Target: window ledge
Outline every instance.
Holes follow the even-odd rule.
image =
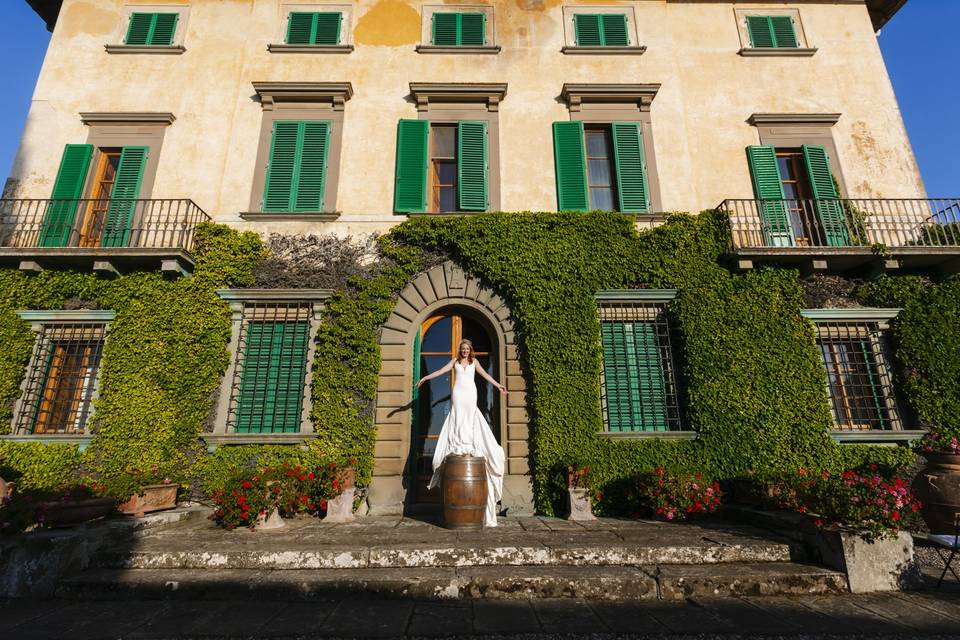
[[[872,430],[870,431],[831,431],[830,436],[835,442],[842,443],[904,443],[922,438],[928,432],[925,430],[900,430],[892,431]]]
[[[811,57],[817,52],[818,48],[762,48],[744,47],[739,50],[739,55],[746,57]]]
[[[354,51],[354,45],[312,45],[290,44],[269,44],[266,49],[272,53],[298,53],[321,54],[348,54]]]
[[[564,54],[599,55],[641,55],[647,50],[647,46],[563,46],[560,51]]]
[[[210,450],[219,446],[234,445],[265,444],[287,444],[291,445],[302,444],[314,437],[314,433],[234,433],[230,434],[202,434],[201,437]]]
[[[147,54],[170,55],[178,55],[183,54],[186,50],[184,46],[180,45],[163,46],[155,45],[108,45],[105,45],[106,52],[112,54]]]
[[[60,444],[77,444],[81,452],[89,446],[93,436],[88,434],[54,435],[46,435],[25,434],[21,435],[4,435],[0,436],[0,441],[5,442],[36,442],[49,445]]]
[[[340,217],[340,212],[324,213],[320,212],[308,213],[281,213],[259,212],[241,212],[239,215],[241,219],[249,221],[298,221],[313,222],[334,221]]]
[[[470,46],[463,45],[461,46],[417,45],[416,50],[419,53],[432,54],[498,54],[501,50],[500,45]]]
[[[605,438],[620,440],[694,440],[698,438],[697,432],[691,431],[642,432],[612,432],[602,431],[597,434]]]
[[[487,213],[486,211],[470,211],[468,212],[445,212],[441,213],[437,212],[410,212],[398,213],[395,215],[405,215],[409,217],[466,217],[480,215]]]

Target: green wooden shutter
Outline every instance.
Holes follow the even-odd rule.
[[[434,13],[432,17],[432,44],[438,46],[454,46],[458,44],[458,34],[460,21],[457,13],[442,12],[440,13]]]
[[[827,246],[847,246],[851,243],[843,209],[839,200],[835,186],[828,156],[824,147],[816,145],[803,145],[802,149],[814,198],[814,207],[820,223]]]
[[[486,44],[485,39],[485,15],[482,13],[466,13],[459,14],[460,22],[460,37],[457,44],[467,46],[482,46]]]
[[[335,45],[339,44],[342,19],[342,14],[339,12],[320,12],[315,14],[314,21],[315,26],[312,44],[323,45]]]
[[[86,144],[78,145],[67,144],[64,151],[51,196],[52,201],[48,204],[39,236],[38,247],[59,247],[68,246],[78,205],[78,199],[81,197],[94,147]]]
[[[602,46],[603,42],[601,32],[600,16],[593,14],[574,14],[574,26],[575,42],[576,46]]]
[[[464,211],[485,211],[488,207],[487,129],[485,122],[462,121],[458,123],[457,138],[457,160],[459,208]]]
[[[620,212],[645,213],[649,212],[649,193],[645,169],[644,151],[641,132],[639,123],[620,122],[611,124],[619,206]]]
[[[600,22],[602,33],[602,41],[604,46],[627,46],[630,44],[629,39],[626,14],[602,14],[600,17]]]
[[[103,247],[119,247],[128,246],[130,239],[130,233],[143,176],[149,152],[149,146],[131,146],[122,148],[118,167],[108,209],[101,243]]]
[[[295,177],[298,161],[298,150],[300,139],[300,122],[292,121],[274,121],[270,155],[266,179],[263,202],[263,211],[268,212],[285,212],[290,210],[295,187]]]
[[[173,44],[174,38],[179,17],[179,13],[159,13],[154,15],[152,32],[149,41],[149,45],[160,46],[169,46]]]
[[[795,238],[785,200],[785,196],[778,167],[775,147],[767,145],[747,147],[747,154],[756,198],[759,202],[758,207],[763,227],[764,240],[768,246],[783,247],[795,246]]]
[[[286,44],[291,44],[306,45],[313,44],[314,30],[314,21],[315,13],[305,12],[291,12],[288,16],[288,21],[286,39]]]
[[[667,396],[661,350],[655,327],[649,323],[637,322],[603,322],[601,326],[603,353],[603,379],[606,402],[608,429],[615,432],[632,431],[664,431],[668,430],[667,417]]]
[[[747,16],[747,26],[752,48],[775,48],[776,42],[771,23],[768,16]]]
[[[399,121],[397,140],[394,211],[399,213],[425,212],[427,192],[426,183],[429,123],[425,120],[405,120]]]
[[[248,326],[236,406],[235,431],[244,433],[298,432],[300,428],[302,405],[304,393],[309,332],[309,322],[251,322]]]
[[[577,121],[553,123],[556,178],[559,210],[587,211],[589,207],[589,200],[587,188],[583,122]]]
[[[330,122],[326,121],[300,123],[300,135],[298,153],[298,170],[295,175],[295,188],[293,192],[293,211],[322,211],[324,207],[325,180],[329,150]]]
[[[147,45],[153,27],[155,14],[149,13],[135,13],[131,14],[128,30],[125,39],[125,44],[130,45]]]
[[[798,40],[795,29],[793,19],[789,16],[770,16],[771,30],[774,36],[775,43],[774,46],[778,48],[798,48]]]
[[[882,390],[878,380],[877,361],[874,353],[870,346],[869,342],[865,340],[860,340],[859,343],[864,360],[867,378],[874,410],[875,410],[878,420],[879,428],[885,430],[889,427],[886,416],[882,394]]]

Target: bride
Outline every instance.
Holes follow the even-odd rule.
[[[487,502],[484,518],[484,526],[497,527],[496,506],[501,497],[505,458],[504,451],[497,441],[477,405],[477,390],[474,379],[475,372],[503,393],[507,393],[506,388],[491,377],[475,359],[471,340],[463,339],[458,346],[458,356],[436,372],[425,376],[417,382],[417,388],[427,381],[454,370],[455,380],[451,396],[451,409],[444,422],[439,436],[432,463],[434,472],[427,489],[432,489],[439,484],[443,462],[448,455],[470,455],[484,458],[487,478]]]

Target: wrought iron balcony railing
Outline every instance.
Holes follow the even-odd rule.
[[[945,199],[816,199],[794,200],[726,200],[718,207],[729,216],[734,251],[767,248],[799,249],[808,247],[819,248],[872,247],[882,245],[890,249],[905,248],[960,248],[960,198]]]
[[[62,200],[40,199],[0,199],[0,249],[34,249],[38,251],[77,248],[106,253],[117,248],[157,250],[163,249],[191,251],[193,244],[196,225],[211,218],[190,199],[76,199]]]

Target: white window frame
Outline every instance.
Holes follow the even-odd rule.
[[[455,54],[482,53],[497,54],[501,48],[497,43],[496,38],[494,7],[490,5],[423,5],[421,12],[421,36],[420,43],[416,48],[417,53],[451,53]],[[464,46],[458,46],[436,45],[432,44],[432,27],[433,15],[437,13],[481,13],[485,15],[485,44],[481,46],[472,45]]]
[[[576,54],[580,53],[597,54],[641,54],[646,51],[646,46],[641,45],[635,11],[633,6],[564,5],[562,9],[564,33],[564,45],[561,50],[564,54]],[[625,47],[615,46],[577,46],[574,19],[575,14],[589,14],[622,15],[626,16],[628,34],[631,44]]]
[[[810,45],[802,22],[800,8],[759,8],[735,8],[734,12],[740,41],[739,55],[746,57],[763,57],[768,56],[779,57],[808,57],[813,55],[817,52],[817,48]],[[751,16],[788,16],[793,18],[798,44],[798,48],[753,48],[751,41],[746,19]]]
[[[350,4],[335,3],[298,3],[286,2],[281,5],[272,41],[268,46],[268,50],[272,53],[350,53],[354,50],[353,31],[353,22],[354,6]],[[335,45],[317,45],[287,44],[286,40],[289,14],[294,12],[338,12],[342,15],[339,38],[339,42]]]
[[[104,46],[108,53],[144,53],[167,54],[179,54],[185,51],[184,43],[190,15],[190,6],[186,4],[146,4],[142,5],[128,4],[123,7],[121,22],[111,38],[111,43]],[[178,13],[179,15],[172,45],[128,45],[124,43],[131,17],[135,13]]]

